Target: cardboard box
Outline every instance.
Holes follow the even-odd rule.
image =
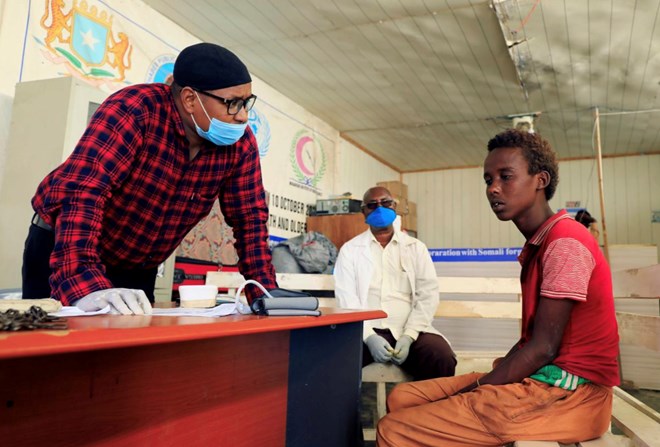
[[[388,189],[393,196],[403,199],[408,199],[408,186],[400,181],[386,181],[384,182],[377,182],[377,186],[382,186]]]
[[[407,230],[409,230],[417,232],[417,217],[415,216],[407,215],[403,215],[402,218],[402,229]]]
[[[417,212],[416,203],[411,201],[407,199],[399,198],[395,198],[397,205],[396,211],[398,215],[406,216],[410,215],[411,216],[417,216]]]
[[[409,209],[408,205],[408,201],[407,199],[394,197],[394,198],[396,202],[396,213],[399,215],[407,215]]]
[[[415,202],[408,200],[407,203],[408,213],[406,214],[413,216],[417,216],[417,207]]]

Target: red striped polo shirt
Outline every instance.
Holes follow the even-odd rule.
[[[578,223],[563,210],[547,220],[525,245],[519,257],[522,266],[521,279],[523,308],[521,344],[531,339],[539,297],[554,299],[573,299],[575,303],[561,342],[558,355],[552,363],[568,372],[602,385],[613,386],[620,384],[619,369],[617,359],[619,338],[614,306],[610,268],[595,239],[584,226]]]

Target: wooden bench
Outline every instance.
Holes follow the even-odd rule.
[[[518,441],[512,444],[515,447],[618,447],[631,447],[635,445],[630,439],[620,435],[614,435],[608,432],[599,438],[593,440],[581,442],[574,444],[561,444],[556,442],[540,441]]]
[[[518,278],[438,277],[441,300],[435,314],[435,318],[457,318],[514,319],[519,321],[521,315],[520,286]],[[619,388],[615,388],[612,422],[627,436],[617,436],[610,433],[598,439],[577,444],[581,446],[597,447],[622,445],[649,446],[660,446],[660,415]],[[659,298],[660,265],[644,269],[636,269],[615,274],[615,296],[622,298]],[[628,342],[641,343],[660,353],[660,317],[617,312],[622,343]],[[363,382],[375,382],[377,388],[376,421],[386,414],[386,383],[395,383],[410,380],[409,376],[395,365],[374,363],[363,368]],[[283,288],[298,290],[334,290],[334,280],[332,275],[309,274],[277,274],[278,285]],[[456,351],[458,362],[456,375],[474,371],[490,371],[493,360],[506,354],[500,351]],[[242,284],[243,278],[240,274],[231,272],[208,272],[207,283],[230,289],[230,296]],[[560,444],[549,442],[516,442],[517,447],[556,447]],[[478,296],[479,301],[450,299],[443,299],[443,295],[447,296],[462,295]],[[319,298],[321,307],[335,307],[335,298]],[[375,440],[375,429],[365,429],[365,440]],[[508,295],[513,300],[482,300],[487,297]]]
[[[613,272],[613,282],[618,325],[619,326],[622,385],[626,388],[642,388],[660,390],[660,320],[658,302],[660,295],[660,264],[646,267]]]

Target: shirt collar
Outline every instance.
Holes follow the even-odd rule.
[[[562,210],[555,214],[545,221],[528,242],[528,244],[539,246],[542,244],[546,237],[549,232],[558,221],[571,217],[566,210]]]
[[[391,238],[390,242],[395,242],[399,245],[401,241],[400,240],[399,233],[400,232],[395,230],[392,239]],[[370,237],[372,242],[375,242],[379,244],[380,246],[380,242],[376,239],[374,234],[369,230]]]

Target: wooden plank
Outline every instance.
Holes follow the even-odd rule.
[[[613,285],[615,297],[653,298],[660,298],[660,264],[650,266],[646,267],[613,272]]]
[[[620,312],[616,312],[616,315],[619,328],[620,343],[633,345],[646,348],[660,353],[660,316],[653,316]]]
[[[512,294],[519,295],[521,291],[518,278],[444,277],[438,277],[439,293],[484,294]],[[310,290],[334,290],[334,280],[333,275],[315,274],[276,273],[279,287]],[[240,273],[234,272],[224,272],[207,272],[206,283],[224,287],[235,288],[240,286],[244,280]]]
[[[435,317],[483,318],[501,318],[520,319],[522,312],[522,307],[520,302],[499,302],[477,301],[440,301],[439,305],[435,313]]]
[[[659,307],[660,302],[656,299],[625,298],[615,298],[615,310],[617,311],[624,312],[647,315],[652,315],[656,316],[660,315],[659,311],[660,305]]]
[[[614,387],[613,390],[614,395],[615,395],[636,409],[660,424],[660,413],[656,411],[652,408],[618,387]]]
[[[629,344],[621,344],[620,348],[622,371],[622,375],[625,380],[625,388],[642,388],[652,390],[660,390],[660,360],[660,354],[647,348]]]
[[[387,401],[386,382],[377,382],[377,412],[376,417],[375,426],[377,426],[377,422],[384,417],[387,413]]]
[[[658,263],[658,253],[656,245],[630,244],[623,245],[610,245],[610,252],[612,253],[611,260],[611,271],[616,272],[638,268],[644,268]]]
[[[636,446],[645,447],[660,447],[660,424],[655,420],[645,414],[627,401],[620,397],[620,393],[616,393],[613,397],[613,402],[612,421],[625,435],[632,439]]]
[[[460,375],[475,372],[488,372],[492,370],[492,364],[495,359],[503,357],[506,355],[506,351],[456,351],[457,358],[456,375]]]
[[[209,271],[206,275],[206,284],[215,285],[219,287],[226,288],[235,289],[241,286],[245,280],[241,274],[237,272],[217,272]]]
[[[334,279],[333,275],[319,274],[303,274],[281,273],[276,274],[278,284],[281,288],[299,290],[334,290]]]
[[[412,380],[412,376],[406,373],[399,367],[391,363],[372,363],[362,368],[362,382],[382,382],[395,383],[408,381]]]
[[[442,276],[438,278],[439,293],[479,294],[514,294],[519,295],[521,292],[519,280],[515,278],[459,277]],[[637,297],[660,298],[660,265],[655,265],[650,267],[623,271],[614,273],[614,283],[615,297]],[[316,274],[305,274],[277,273],[277,279],[281,287],[288,288],[312,290],[334,290],[334,279],[332,275]],[[240,286],[244,280],[240,273],[234,272],[207,272],[207,283],[225,287],[235,288]]]
[[[326,307],[331,308],[338,307],[337,299],[333,298],[317,298],[319,302],[319,307]]]
[[[633,447],[634,445],[631,439],[621,435],[614,435],[610,432],[606,432],[599,438],[593,440],[581,442],[577,444],[580,447]]]
[[[277,273],[276,276],[279,286],[283,288],[298,290],[334,290],[334,280],[333,275],[315,274],[305,274]],[[223,288],[235,289],[241,286],[245,280],[243,276],[237,272],[207,272],[206,284],[216,285]]]
[[[514,447],[560,447],[560,444],[556,442],[540,441],[517,441],[515,442],[514,443]]]
[[[455,293],[478,294],[521,294],[520,281],[516,278],[500,278],[466,277],[438,277],[439,293]]]

